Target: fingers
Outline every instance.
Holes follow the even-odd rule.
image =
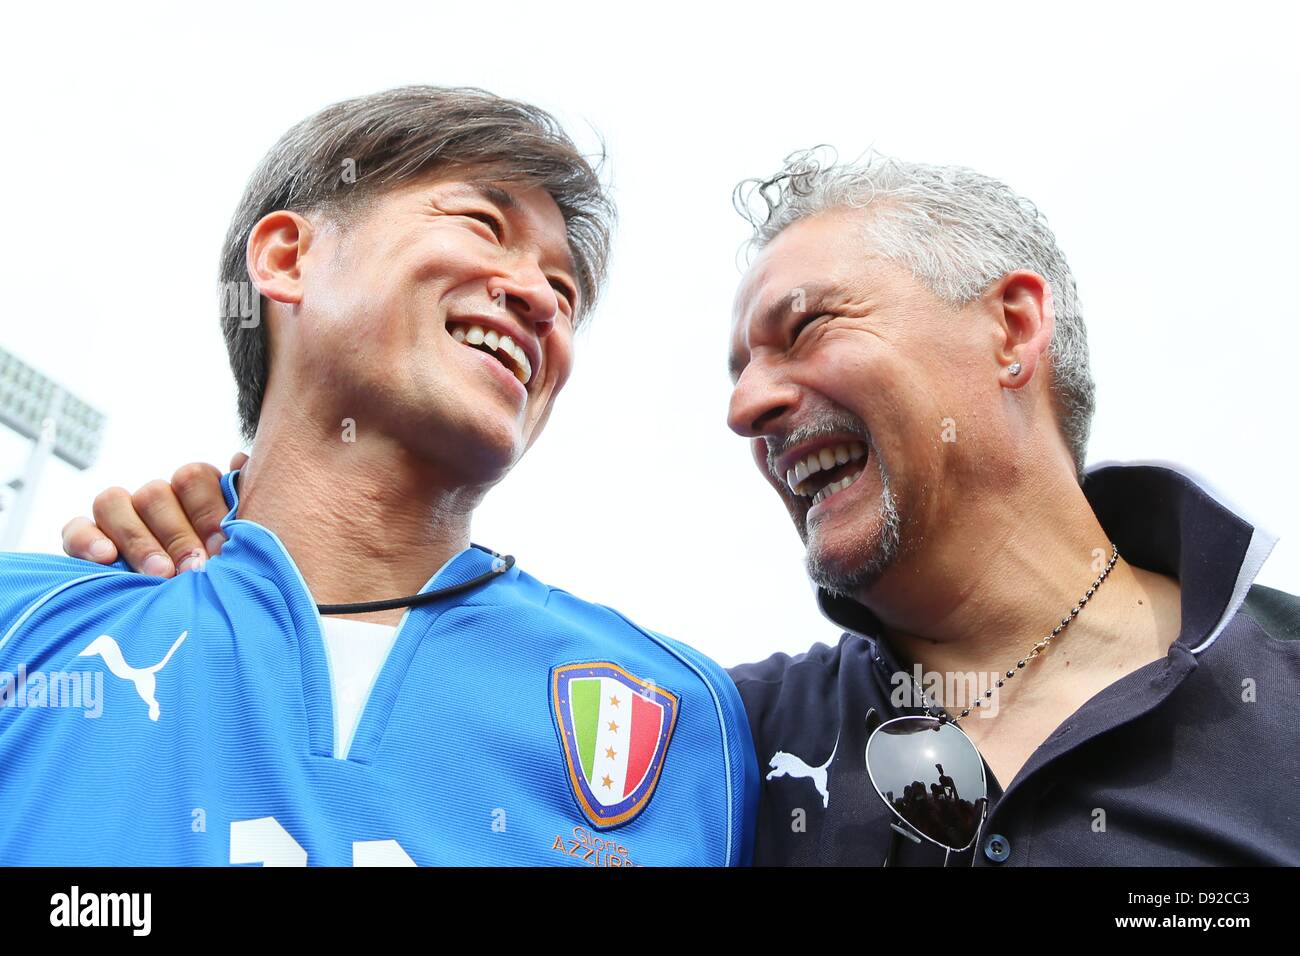
[[[183,571],[201,567],[206,554],[205,546],[173,486],[158,479],[143,486],[132,496],[132,502],[139,517],[154,540],[160,543],[175,569]],[[153,573],[159,573],[164,565],[156,561]]]
[[[202,541],[207,555],[211,556],[219,553],[222,545],[226,539],[220,528],[220,522],[229,510],[221,488],[221,474],[214,466],[204,463],[191,463],[178,470],[172,478],[171,486],[181,505],[197,539]],[[232,470],[238,467],[232,460]]]
[[[104,490],[94,501],[92,513],[99,528],[113,543],[122,557],[136,570],[162,577],[173,576],[175,566],[164,547],[145,524],[132,495],[120,486]],[[153,486],[168,487],[162,482],[153,482]],[[142,492],[152,486],[146,485]]]
[[[226,539],[219,526],[228,510],[221,487],[221,473],[213,466],[203,463],[191,463],[176,471],[170,485],[161,480],[150,482],[132,495],[120,487],[109,488],[94,499],[94,520],[79,516],[68,522],[63,529],[63,548],[68,555],[109,565],[122,556],[134,570],[163,577],[200,567],[205,558],[219,553]],[[248,456],[241,452],[232,459],[232,470],[247,464]]]
[[[103,564],[110,564],[117,560],[118,552],[116,547],[88,517],[77,517],[68,522],[64,527],[62,533],[64,552],[70,556]]]
[[[133,569],[165,578],[198,565],[206,554],[206,550],[179,499],[166,482],[153,480],[131,495],[121,488],[110,488],[95,499],[94,510],[95,522]]]
[[[246,465],[249,460],[249,455],[243,452],[238,452],[232,457],[229,470],[233,471],[241,469]]]

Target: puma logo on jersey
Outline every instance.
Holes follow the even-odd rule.
[[[819,766],[810,766],[797,755],[777,750],[768,763],[772,769],[765,779],[769,781],[776,777],[807,778],[811,779],[817,791],[823,799],[823,809],[828,808],[829,798],[827,779],[829,766],[833,760],[838,746],[838,735],[830,756],[825,763]]]
[[[100,656],[112,674],[118,678],[131,681],[140,697],[148,706],[149,718],[155,722],[159,719],[160,707],[155,695],[156,689],[156,674],[163,668],[189,633],[185,630],[176,640],[161,661],[149,667],[135,668],[127,663],[117,642],[112,636],[105,634],[94,639],[78,656]]]

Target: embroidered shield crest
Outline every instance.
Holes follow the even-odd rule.
[[[552,709],[565,758],[566,770],[575,798],[591,825],[606,830],[629,822],[646,807],[657,785],[674,728],[680,699],[651,680],[642,680],[610,661],[560,665],[552,670]]]

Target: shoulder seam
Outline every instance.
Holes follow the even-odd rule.
[[[0,639],[0,650],[3,650],[17,631],[34,612],[62,591],[81,583],[103,577],[118,575],[124,572],[113,570],[86,575],[66,581],[47,591],[26,607],[23,611]]]
[[[771,685],[782,684],[784,681],[784,673],[781,677],[771,679],[754,677],[735,679],[737,678],[731,677],[736,686],[755,684]]]
[[[737,686],[741,684],[763,684],[772,685],[783,683],[792,668],[799,665],[811,664],[828,671],[841,658],[846,638],[869,641],[870,639],[851,631],[844,631],[835,645],[816,643],[811,648],[796,655],[787,655],[789,661],[776,678],[756,677],[744,677],[738,680],[732,672],[743,667],[764,665],[767,661],[748,662],[725,669],[728,675]],[[825,656],[809,657],[818,646],[826,648],[829,653]]]
[[[1250,619],[1271,639],[1281,641],[1300,641],[1300,597],[1264,585],[1254,584],[1242,604],[1242,608]],[[1288,620],[1285,616],[1289,610],[1293,616]]]

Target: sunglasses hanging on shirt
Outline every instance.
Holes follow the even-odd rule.
[[[977,842],[989,807],[984,761],[972,740],[956,724],[973,711],[968,706],[955,718],[939,707],[936,714],[926,701],[925,716],[904,716],[882,722],[869,736],[865,756],[867,772],[875,791],[898,821],[890,823],[893,830],[919,844],[922,838],[945,849],[944,867],[950,853],[967,851]],[[1039,655],[1082,609],[1109,574],[1120,554],[1112,541],[1112,555],[1104,570],[1060,623],[995,684],[998,689],[1030,661]],[[893,839],[884,866],[892,863]],[[985,692],[984,699],[992,698],[993,688]],[[983,703],[977,698],[973,705],[977,710]],[[916,688],[924,703],[923,689]]]
[[[867,770],[874,789],[898,820],[890,826],[916,843],[922,838],[945,849],[944,866],[948,864],[948,853],[966,851],[977,841],[988,808],[987,785],[982,758],[971,739],[953,723],[930,716],[906,716],[885,721],[869,736],[866,753]]]

